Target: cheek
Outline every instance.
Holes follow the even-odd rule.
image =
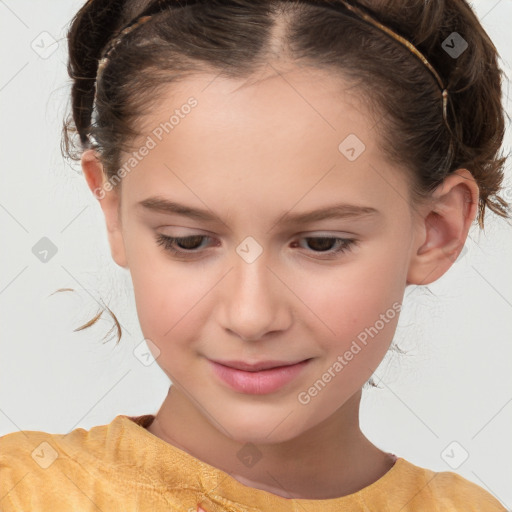
[[[307,307],[303,308],[305,325],[309,327],[311,335],[326,353],[331,354],[330,359],[351,349],[355,341],[361,348],[360,352],[356,346],[351,350],[358,353],[357,358],[362,364],[378,364],[391,343],[397,323],[405,286],[405,278],[403,258],[396,249],[383,248],[378,257],[373,253],[364,259],[354,260],[346,265],[341,265],[314,275],[305,274],[294,281],[298,285],[293,289]]]
[[[197,278],[201,273],[199,267],[174,260],[167,256],[163,248],[157,245],[152,237],[143,232],[137,233],[134,229],[133,236],[124,241],[129,259],[129,268],[133,284],[136,307],[140,325],[145,337],[151,339],[161,350],[169,346],[171,340],[186,340],[192,326],[203,325],[204,319],[199,318],[203,302],[212,286],[209,282],[214,280]]]
[[[211,286],[207,286],[206,280],[202,282],[192,278],[190,271],[185,272],[176,263],[168,262],[162,266],[143,266],[138,269],[132,269],[132,275],[137,312],[140,326],[145,339],[150,339],[159,351],[153,354],[156,362],[173,383],[179,386],[189,382],[191,372],[197,362],[197,354],[200,348],[195,346],[202,337],[200,331],[208,320],[208,315],[204,314],[204,301]]]
[[[156,344],[164,344],[174,340],[187,338],[186,332],[190,334],[191,326],[201,325],[201,304],[211,287],[207,285],[207,281],[199,281],[193,278],[189,272],[183,271],[176,265],[169,264],[160,271],[154,266],[151,270],[147,268],[139,271],[132,271],[132,277],[138,316],[144,335],[149,338],[153,337]]]
[[[351,397],[370,378],[381,362],[389,348],[397,326],[403,293],[400,283],[402,272],[394,257],[390,254],[388,258],[381,258],[378,263],[365,264],[361,261],[349,270],[347,266],[324,276],[325,283],[317,277],[314,287],[311,280],[296,280],[303,285],[298,294],[309,308],[305,325],[309,328],[309,335],[321,352],[322,356],[297,397],[301,405],[315,408],[317,415],[325,417]]]

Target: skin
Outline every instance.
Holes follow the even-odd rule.
[[[478,187],[468,169],[458,169],[433,192],[430,202],[410,205],[409,186],[404,170],[389,162],[378,146],[379,128],[354,91],[341,79],[317,70],[284,66],[243,82],[201,74],[168,88],[157,109],[140,120],[142,139],[193,95],[199,103],[123,180],[121,189],[97,196],[105,216],[112,258],[131,273],[141,331],[158,349],[157,363],[174,383],[148,431],[165,441],[226,472],[241,483],[288,498],[327,499],[354,493],[381,478],[393,465],[392,457],[368,441],[359,427],[359,410],[362,388],[389,349],[398,321],[398,313],[308,404],[300,404],[297,395],[311,387],[362,332],[403,299],[405,289],[409,284],[426,285],[438,279],[450,268],[462,248],[477,212]],[[314,357],[303,373],[278,391],[264,395],[241,394],[226,387],[212,372],[207,359],[272,360],[296,361]],[[382,213],[374,218],[321,220],[308,225],[287,226],[281,222],[282,214],[308,211],[340,202],[374,207]],[[155,194],[195,207],[208,209],[223,220],[215,223],[141,210],[135,203]],[[205,235],[212,238],[198,239],[199,251],[191,260],[177,259],[155,242],[157,232],[173,236]],[[325,260],[325,248],[303,239],[307,236],[353,237],[361,242],[351,250]],[[81,165],[91,192],[106,184],[102,164],[94,150],[84,151]],[[348,134],[356,134],[367,148],[355,161],[349,161],[337,148]],[[249,265],[235,250],[247,236],[253,236],[264,252]],[[263,456],[252,468],[243,464],[236,453],[248,443],[253,443]]]

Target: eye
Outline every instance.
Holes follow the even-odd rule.
[[[358,244],[358,241],[354,239],[348,239],[337,237],[321,236],[323,237],[307,237],[300,239],[307,241],[307,244],[314,249],[312,252],[321,254],[325,254],[329,257],[335,256],[349,251]]]
[[[158,234],[157,237],[157,244],[162,246],[173,255],[186,258],[188,256],[187,252],[192,254],[197,252],[198,241],[209,237],[202,235],[196,235],[184,237],[171,237],[166,235]],[[178,244],[182,249],[176,249],[174,244]]]
[[[204,239],[210,239],[212,238],[204,235],[195,235],[184,237],[173,237],[161,234],[156,235],[157,244],[163,246],[165,250],[177,257],[182,258],[192,257],[200,253],[201,243]],[[329,257],[335,256],[349,251],[359,243],[354,239],[348,239],[336,237],[323,236],[321,237],[305,237],[299,240],[305,240],[309,246],[314,248],[311,252],[318,254],[325,254]]]

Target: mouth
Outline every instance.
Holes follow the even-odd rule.
[[[310,359],[304,359],[291,362],[271,360],[272,361],[264,361],[252,363],[241,361],[228,361],[210,360],[213,362],[233,369],[246,371],[253,372],[296,365]]]
[[[256,363],[249,363],[238,361],[223,361],[223,362],[208,360],[215,376],[219,378],[222,383],[231,389],[240,393],[260,395],[275,392],[289,383],[301,374],[313,358],[310,358],[296,362],[270,361],[264,361]]]

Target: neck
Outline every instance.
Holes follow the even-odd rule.
[[[393,457],[377,448],[364,436],[359,427],[359,409],[361,389],[355,394],[329,418],[293,439],[278,443],[254,445],[250,451],[261,456],[256,464],[248,464],[233,455],[237,453],[248,444],[233,440],[216,429],[197,409],[180,390],[173,385],[170,390],[148,431],[200,460],[227,473],[244,485],[267,491],[286,498],[327,499],[339,497],[356,492],[374,482],[389,470],[394,462]]]

